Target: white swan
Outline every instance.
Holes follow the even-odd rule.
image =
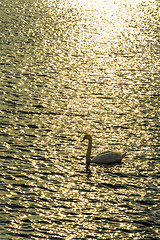
[[[98,155],[91,160],[90,158],[92,145],[92,137],[88,134],[86,134],[83,139],[82,142],[87,139],[89,140],[88,145],[88,147],[86,155],[86,165],[90,166],[90,163],[103,164],[120,163],[123,158],[125,157],[126,153],[124,154],[122,154],[118,152],[111,152],[109,151],[103,152]]]

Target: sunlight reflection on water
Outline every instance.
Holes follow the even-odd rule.
[[[40,2],[27,0],[25,4],[20,1],[13,2],[7,1],[1,4],[2,10],[3,24],[1,37],[2,41],[1,82],[0,88],[1,92],[0,112],[1,144],[0,150],[1,154],[1,224],[3,229],[0,233],[0,238],[25,239],[144,239],[158,239],[159,225],[159,209],[158,180],[159,172],[158,137],[159,121],[158,86],[159,82],[158,71],[158,5],[156,1],[85,1],[57,1],[45,0]],[[127,155],[122,164],[107,167],[101,166],[91,166],[90,171],[86,172],[85,163],[86,145],[80,142],[85,132],[92,134],[93,138],[93,147],[92,156],[107,149],[112,150],[127,151]]]

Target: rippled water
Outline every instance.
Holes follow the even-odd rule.
[[[0,173],[1,177],[0,186],[1,211],[0,216],[0,239],[146,239],[160,239],[160,205],[159,186],[160,166],[158,153],[159,103],[158,49],[159,45],[158,38],[159,31],[158,24],[158,1],[138,1],[81,0],[53,1],[49,0],[35,1],[31,0],[21,1],[3,0],[1,4],[1,37],[2,49],[1,53],[0,114],[0,148],[1,164]],[[85,157],[87,145],[80,142],[86,132],[93,136],[93,147],[92,156],[106,149],[117,150],[123,152],[127,151],[127,155],[122,164],[109,166],[90,166],[90,172],[85,169]]]

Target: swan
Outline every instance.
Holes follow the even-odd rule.
[[[88,141],[89,139],[88,146],[88,147],[86,155],[86,165],[88,166],[91,164],[89,163],[103,164],[120,163],[121,163],[121,160],[125,157],[126,153],[122,154],[118,152],[111,152],[109,151],[103,152],[99,154],[91,160],[90,158],[92,146],[92,139],[91,135],[87,134],[86,134],[81,142],[82,142],[87,139]]]

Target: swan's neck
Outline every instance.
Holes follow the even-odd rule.
[[[89,165],[91,160],[90,159],[91,153],[92,143],[92,139],[90,135],[90,138],[87,140],[89,140],[88,145],[88,147],[86,155],[86,164]]]

